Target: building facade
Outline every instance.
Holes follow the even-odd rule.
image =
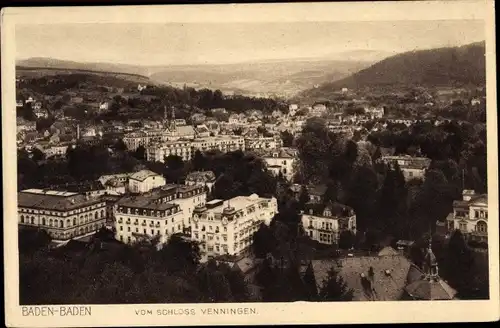
[[[328,206],[323,209],[319,206],[310,206],[302,215],[301,222],[306,233],[310,238],[323,244],[338,244],[340,233],[344,231],[350,231],[354,234],[356,234],[356,216],[353,209],[347,206],[339,204],[335,204],[334,206]]]
[[[430,165],[431,161],[429,158],[422,157],[402,156],[382,156],[380,160],[387,164],[392,166],[398,164],[403,174],[406,181],[413,179],[424,179],[427,170]]]
[[[448,215],[447,220],[447,229],[450,234],[455,230],[459,229],[467,239],[475,240],[481,242],[487,242],[488,238],[488,199],[487,194],[477,194],[472,190],[464,190],[462,200],[457,200],[453,202],[453,212]]]
[[[203,206],[196,207],[193,214],[191,224],[191,239],[200,243],[200,249],[203,261],[222,255],[241,255],[251,246],[253,233],[257,231],[261,223],[269,224],[271,220],[277,212],[277,200],[274,198],[269,199],[265,198],[260,198],[257,194],[246,197],[242,196],[236,197],[226,201],[220,200],[215,200],[208,202]]]
[[[263,159],[268,167],[274,175],[282,174],[285,179],[291,182],[295,174],[295,167],[298,157],[298,150],[291,148],[281,148],[282,149],[272,151],[264,156],[263,155]]]
[[[163,186],[167,183],[164,177],[154,172],[147,170],[142,170],[135,173],[130,176],[128,182],[128,190],[132,193],[144,193],[156,188]]]
[[[38,189],[28,189],[18,193],[18,222],[20,227],[34,227],[46,230],[49,235],[55,240],[63,241],[83,236],[87,234],[95,232],[106,224],[106,203],[98,198],[93,198],[72,192],[56,191],[50,191]]]

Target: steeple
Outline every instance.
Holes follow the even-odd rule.
[[[426,254],[424,262],[425,278],[430,281],[435,281],[439,280],[438,267],[437,259],[436,258],[432,250],[432,236],[430,236],[429,239],[429,244],[427,250],[427,254]]]
[[[176,131],[175,114],[175,107],[172,107],[171,119],[170,126],[171,131]]]

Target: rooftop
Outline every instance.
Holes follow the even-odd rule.
[[[138,180],[139,181],[143,181],[148,178],[151,177],[161,176],[159,174],[149,170],[141,170],[141,171],[134,173],[130,176],[130,179]]]
[[[74,192],[32,189],[27,189],[18,193],[18,207],[25,207],[49,210],[66,211],[95,204],[101,202],[100,200],[93,198],[89,198],[83,195]]]
[[[353,294],[354,300],[361,301],[394,301],[402,299],[405,292],[406,285],[413,282],[422,276],[422,272],[406,258],[401,255],[381,255],[373,256],[348,257],[341,259],[337,262],[334,260],[314,260],[312,263],[315,274],[317,284],[321,286],[328,273],[328,270],[333,267],[337,269],[349,288],[353,290]]]

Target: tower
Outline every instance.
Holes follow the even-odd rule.
[[[429,238],[429,243],[426,256],[425,255],[424,264],[424,269],[425,279],[431,281],[438,281],[439,279],[438,266],[437,260],[432,250],[432,237]]]

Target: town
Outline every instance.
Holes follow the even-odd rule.
[[[472,86],[373,88],[360,89],[341,87],[315,98],[302,94],[287,99],[276,96],[261,98],[188,87],[179,88],[143,82],[131,75],[84,72],[33,74],[33,70],[17,69],[17,161],[19,245],[20,258],[21,304],[74,304],[316,301],[370,301],[488,299],[488,218],[486,144],[486,97],[484,85]]]

